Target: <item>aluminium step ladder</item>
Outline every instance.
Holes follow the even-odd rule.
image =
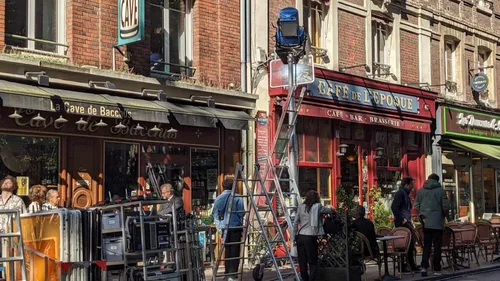
[[[235,179],[230,196],[228,200],[227,213],[225,220],[227,226],[231,216],[236,215],[241,216],[243,221],[242,226],[227,227],[228,230],[237,229],[242,229],[242,239],[237,242],[229,242],[225,243],[228,231],[224,232],[217,258],[213,271],[213,281],[220,280],[220,278],[237,275],[239,280],[242,280],[244,260],[249,259],[243,255],[241,249],[245,248],[249,226],[258,232],[263,240],[268,252],[273,253],[275,246],[279,244],[286,245],[285,236],[278,221],[278,218],[272,206],[272,200],[273,196],[263,187],[259,193],[253,193],[257,184],[264,186],[265,183],[260,174],[260,166],[256,164],[255,169],[254,178],[249,180],[245,175],[244,166],[238,163],[236,169]],[[299,276],[295,269],[294,261],[287,246],[285,246],[285,255],[281,257],[274,257],[274,255],[270,255],[270,260],[277,274],[277,280],[281,281],[288,277],[292,276],[296,281],[300,280]],[[229,260],[240,260],[238,272],[234,273],[223,274],[218,272],[221,262],[231,261]],[[240,256],[228,258],[222,256],[227,245],[236,245],[240,246]],[[243,210],[233,210],[233,204],[237,198],[247,198],[247,207]],[[285,261],[290,263],[293,269],[291,273],[285,273],[280,265],[280,261]],[[247,193],[246,195],[241,195],[236,192],[240,181]],[[267,233],[270,227],[277,232],[276,236],[271,240]],[[256,198],[264,198],[266,205],[258,207],[256,203]],[[265,223],[268,220],[262,216],[262,213],[271,216],[273,224]],[[250,220],[251,217],[255,218],[257,224],[252,224]],[[252,187],[248,184],[252,181]]]
[[[0,253],[0,262],[2,269],[5,269],[4,264],[8,263],[9,267],[7,280],[27,281],[26,266],[21,224],[20,217],[20,213],[15,210],[0,210],[0,216],[9,216],[9,222],[4,230],[4,232],[0,233],[0,241],[2,249],[2,253]],[[21,278],[23,279],[16,279],[16,262],[20,262]],[[15,216],[14,222],[15,222],[13,229],[12,216]],[[4,243],[6,239],[9,243]],[[7,248],[3,249],[6,245],[7,244]],[[17,237],[17,243],[15,240]],[[3,256],[5,252],[6,256]]]
[[[281,229],[287,233],[289,237],[293,239],[296,235],[293,233],[293,222],[301,199],[296,181],[291,168],[295,163],[290,163],[289,151],[289,142],[293,135],[296,126],[298,114],[307,89],[303,87],[298,95],[294,89],[289,93],[286,99],[282,104],[282,109],[271,148],[270,157],[264,159],[266,167],[264,167],[263,178],[265,183],[270,183],[270,185],[265,187],[272,196],[271,202],[277,202],[277,209],[280,209],[285,218],[281,223]],[[272,252],[259,253],[262,235],[257,235],[255,243],[248,245],[249,259],[251,263],[259,263],[261,267],[266,266],[261,257],[264,256],[264,262],[266,257],[273,254]],[[271,241],[275,241],[279,238],[277,232]],[[272,217],[266,214],[264,217],[271,221]],[[290,103],[295,103],[294,109],[290,109]],[[296,113],[288,120],[290,112]],[[288,185],[287,191],[284,191],[284,185]],[[251,216],[250,221],[255,221]],[[266,185],[261,185],[260,188],[264,187]]]

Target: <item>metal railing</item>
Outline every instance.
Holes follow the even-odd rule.
[[[192,78],[196,72],[196,68],[188,66],[171,63],[165,62],[162,60],[155,61],[150,61],[150,70],[151,74],[154,74],[175,80],[178,80],[184,77],[188,78]],[[173,69],[178,69],[178,72],[171,70]]]

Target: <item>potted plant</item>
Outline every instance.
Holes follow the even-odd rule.
[[[373,187],[370,191],[369,195],[373,202],[370,205],[370,210],[375,228],[383,227],[387,227],[392,228],[392,223],[390,219],[392,215],[392,211],[387,209],[383,203],[381,199],[382,199],[382,194],[380,190],[375,187]]]
[[[335,280],[361,281],[361,276],[363,273],[362,260],[362,256],[360,248],[360,244],[357,238],[350,228],[354,215],[356,204],[354,201],[354,192],[350,189],[346,189],[341,185],[339,185],[336,192],[337,202],[336,215],[340,217],[339,221],[342,230],[333,235],[328,235],[320,240],[319,248],[318,275],[318,280],[329,280],[332,276],[336,276]]]

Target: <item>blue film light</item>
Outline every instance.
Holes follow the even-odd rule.
[[[288,54],[292,54],[294,58],[294,62],[301,58],[300,57],[304,55],[304,51],[306,40],[306,34],[303,27],[299,26],[299,13],[297,9],[292,7],[288,7],[280,10],[278,22],[277,21],[278,27],[276,33],[276,52],[283,62],[286,64],[287,59],[286,58]]]

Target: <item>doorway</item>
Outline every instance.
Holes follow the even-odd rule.
[[[354,201],[360,205],[367,206],[368,202],[368,171],[367,158],[369,154],[368,144],[349,144],[344,155],[340,160],[341,176],[341,184],[344,189],[351,190],[354,196]]]

